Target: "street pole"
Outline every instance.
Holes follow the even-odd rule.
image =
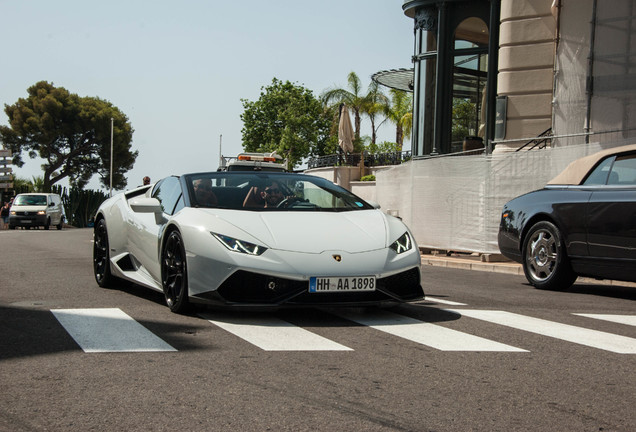
[[[224,163],[222,153],[222,134],[220,135],[219,148],[219,167],[225,166],[224,165]]]
[[[112,193],[113,171],[113,147],[114,125],[114,118],[111,117],[111,130],[110,161],[110,184],[109,197],[112,197]]]

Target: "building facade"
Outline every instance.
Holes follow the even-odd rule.
[[[604,148],[632,143],[636,126],[636,0],[406,0],[402,7],[404,14],[413,19],[414,31],[413,70],[385,71],[373,76],[381,84],[412,91],[414,95],[412,145],[414,161],[377,174],[376,197],[384,209],[402,217],[413,230],[420,247],[498,253],[496,238],[502,205],[515,196],[543,186],[573,160]]]
[[[487,150],[498,152],[517,150],[533,138],[548,137],[548,145],[567,145],[590,141],[593,134],[598,142],[630,137],[633,124],[630,106],[634,103],[633,89],[636,79],[631,76],[636,48],[634,41],[635,0],[407,0],[402,7],[405,15],[413,19],[414,29],[413,69],[381,72],[373,76],[380,84],[414,92],[412,154],[422,156],[453,153],[465,150],[465,138],[479,143]],[[575,140],[573,135],[589,137]]]

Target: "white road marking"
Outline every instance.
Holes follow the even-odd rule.
[[[70,335],[83,350],[88,353],[176,351],[175,349],[118,308],[104,308],[102,309],[62,309],[50,310],[56,318]]]
[[[616,353],[627,354],[636,354],[636,339],[594,330],[545,320],[503,311],[489,310],[462,310],[448,310],[460,315],[482,320],[517,329],[555,338]]]
[[[225,316],[221,318],[204,313],[203,318],[225,330],[266,351],[352,351],[352,349],[337,343],[290,323],[273,317],[261,317]]]
[[[613,322],[632,326],[636,326],[636,315],[626,315],[604,314],[595,314],[573,313],[576,315],[591,318]]]
[[[466,306],[466,304],[464,303],[455,302],[447,300],[445,300],[433,297],[425,296],[425,300],[437,303],[450,305],[453,306]]]
[[[366,313],[346,313],[338,315],[344,318],[405,339],[443,351],[483,351],[506,352],[528,352],[525,350],[476,336],[418,320],[408,317],[384,311],[377,311],[372,314]]]

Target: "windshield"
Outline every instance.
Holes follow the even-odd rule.
[[[322,178],[299,174],[258,172],[260,173],[242,172],[216,172],[184,175],[192,207],[218,208],[251,211],[350,211],[366,209],[372,209],[373,207],[348,191]]]
[[[48,204],[47,203],[47,197],[44,195],[18,195],[15,199],[13,205],[18,206],[44,205]]]

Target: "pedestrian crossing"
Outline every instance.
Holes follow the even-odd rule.
[[[106,308],[102,309],[59,309],[50,311],[84,352],[91,353],[118,352],[140,352],[175,351],[177,350],[148,330],[128,315],[119,309],[113,308]]]
[[[451,312],[477,319],[517,329],[599,349],[622,354],[636,354],[636,339],[595,330],[555,322],[521,315],[503,311],[477,310],[448,310]]]
[[[178,350],[146,328],[120,309],[114,308],[99,309],[56,309],[50,310],[60,324],[85,353],[129,352],[173,352]],[[459,352],[493,352],[526,353],[531,351],[530,347],[514,346],[479,336],[477,330],[470,333],[455,330],[446,325],[424,321],[385,310],[373,310],[344,309],[328,311],[324,319],[329,320],[329,314],[335,314],[337,318],[358,324],[362,328],[367,328],[440,351]],[[458,316],[460,320],[466,319],[486,322],[600,350],[623,354],[636,354],[636,338],[591,329],[595,320],[608,321],[629,326],[636,326],[636,315],[620,315],[572,313],[590,320],[590,326],[581,327],[514,313],[496,310],[458,309],[438,309]],[[347,346],[339,341],[332,340],[307,329],[269,314],[230,313],[226,314],[205,313],[199,316],[213,325],[265,351],[351,351],[365,348]],[[478,325],[471,325],[470,329],[477,329]]]
[[[351,351],[352,349],[337,343],[283,320],[269,316],[256,318],[237,315],[221,319],[205,314],[202,318],[266,351]]]

